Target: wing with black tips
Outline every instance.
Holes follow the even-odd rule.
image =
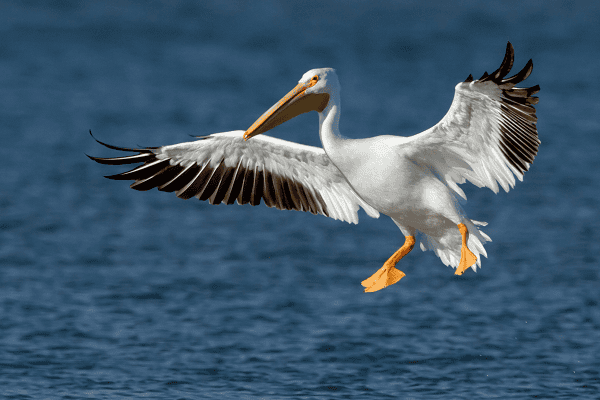
[[[263,135],[244,141],[242,131],[233,131],[202,137],[195,141],[153,148],[123,148],[98,142],[112,149],[138,153],[132,155],[109,158],[89,157],[98,163],[111,165],[142,164],[129,171],[106,177],[118,180],[133,180],[131,188],[144,191],[155,188],[162,191],[175,192],[178,197],[185,199],[196,197],[214,204],[231,203],[258,205],[262,201],[269,207],[310,212],[353,223],[359,222],[357,212],[360,206],[371,216],[377,218],[380,214],[359,197],[322,149],[303,145]]]
[[[463,191],[457,186],[467,180],[480,187],[487,187],[498,193],[498,184],[507,192],[515,183],[515,175],[520,181],[536,156],[540,142],[537,132],[535,104],[540,100],[532,95],[540,90],[538,85],[528,88],[520,88],[514,87],[530,76],[533,66],[531,59],[523,69],[512,77],[505,78],[512,68],[515,51],[509,41],[504,59],[500,67],[489,75],[486,71],[479,80],[474,80],[471,75],[463,82],[458,84],[455,89],[455,95],[450,109],[441,121],[433,127],[408,139],[405,145],[410,157],[416,162],[426,165],[462,197],[466,198]]]

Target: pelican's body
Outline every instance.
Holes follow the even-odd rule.
[[[470,267],[481,266],[481,255],[487,256],[483,244],[491,239],[477,228],[481,223],[468,219],[457,200],[466,197],[458,185],[468,180],[479,187],[487,187],[497,192],[500,185],[507,192],[515,183],[516,176],[520,181],[537,153],[538,145],[534,104],[539,86],[522,89],[513,88],[530,74],[532,67],[531,59],[522,71],[510,78],[503,79],[512,67],[513,51],[509,42],[503,63],[498,70],[475,81],[471,77],[456,86],[456,93],[449,112],[438,124],[422,133],[409,137],[386,135],[363,139],[345,139],[339,133],[340,105],[340,86],[334,69],[325,68],[308,71],[295,88],[258,119],[248,130],[214,134],[197,141],[155,148],[129,149],[107,146],[119,150],[138,151],[136,155],[113,158],[90,158],[105,164],[145,163],[131,171],[109,177],[115,179],[134,179],[133,188],[144,191],[157,186],[159,190],[174,191],[181,198],[197,197],[215,204],[222,202],[257,205],[263,200],[268,207],[307,211],[354,223],[358,222],[357,212],[360,206],[372,217],[389,216],[405,235],[405,243],[373,276],[362,282],[367,291],[376,291],[397,282],[405,275],[394,267],[415,245],[417,232],[421,234],[420,243],[422,250],[433,250],[445,264],[454,267],[459,275]],[[323,148],[302,145],[262,135],[257,136],[301,113],[315,110],[319,116],[319,133]]]

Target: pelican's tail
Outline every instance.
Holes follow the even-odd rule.
[[[456,269],[460,262],[461,258],[461,242],[462,238],[458,227],[454,226],[445,230],[444,234],[440,237],[435,237],[422,233],[420,246],[423,251],[432,250],[441,260],[446,265]],[[491,238],[483,232],[479,230],[477,226],[484,226],[488,224],[484,222],[475,221],[465,218],[462,222],[466,226],[468,231],[467,246],[470,251],[477,257],[477,262],[470,267],[476,272],[477,267],[481,268],[481,256],[488,257],[484,247],[484,242],[490,242]]]

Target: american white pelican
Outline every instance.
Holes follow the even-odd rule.
[[[410,137],[388,135],[356,140],[343,138],[339,133],[340,105],[340,84],[332,68],[313,69],[303,75],[297,86],[266,112],[248,130],[212,134],[191,142],[148,148],[123,148],[100,143],[112,149],[134,152],[138,154],[112,158],[89,157],[99,163],[114,165],[144,163],[132,170],[106,178],[136,181],[130,186],[137,190],[148,190],[155,187],[162,191],[175,191],[177,196],[184,199],[194,197],[214,203],[259,205],[262,199],[267,206],[282,209],[306,211],[353,223],[358,223],[357,211],[361,206],[370,217],[378,218],[381,213],[390,217],[405,236],[405,242],[376,273],[361,283],[367,292],[376,291],[395,283],[406,275],[394,267],[398,261],[413,249],[416,234],[420,232],[420,246],[423,251],[433,250],[445,265],[452,266],[460,276],[467,268],[481,266],[481,255],[488,257],[482,243],[492,240],[476,226],[486,224],[468,219],[458,202],[458,197],[467,198],[459,186],[467,180],[479,187],[487,187],[497,193],[500,185],[507,192],[515,183],[515,177],[521,180],[533,161],[540,143],[537,134],[535,105],[540,87],[514,88],[532,72],[532,60],[517,75],[504,79],[513,65],[513,48],[509,41],[503,62],[497,70],[476,80],[470,76],[455,87],[455,95],[449,111],[440,122],[428,130]],[[319,116],[319,133],[323,148],[308,146],[266,136],[256,136],[302,113],[315,110]]]

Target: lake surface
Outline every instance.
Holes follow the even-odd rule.
[[[600,7],[582,2],[508,2],[493,6],[474,1],[461,2],[460,8],[443,1],[402,3],[332,2],[263,3],[214,1],[138,2],[1,2],[0,7],[0,308],[0,396],[17,399],[68,398],[247,399],[353,399],[598,398],[600,387],[600,203],[600,79]],[[481,270],[457,277],[431,252],[414,251],[398,265],[407,275],[399,284],[369,295],[360,286],[404,241],[390,218],[371,219],[361,211],[357,227],[311,214],[247,206],[214,206],[195,200],[181,201],[171,193],[130,191],[128,184],[102,178],[125,169],[95,164],[84,155],[113,156],[87,134],[90,128],[101,141],[123,146],[157,146],[190,140],[190,136],[245,128],[295,85],[304,72],[315,67],[336,67],[342,87],[342,133],[353,138],[385,134],[413,135],[437,123],[449,108],[456,83],[499,67],[508,39],[515,47],[517,71],[532,57],[535,69],[526,86],[541,85],[538,129],[542,145],[531,169],[510,193],[497,194],[465,184],[469,217],[490,223],[485,230],[492,238]],[[315,113],[296,118],[270,132],[272,136],[319,146]]]

